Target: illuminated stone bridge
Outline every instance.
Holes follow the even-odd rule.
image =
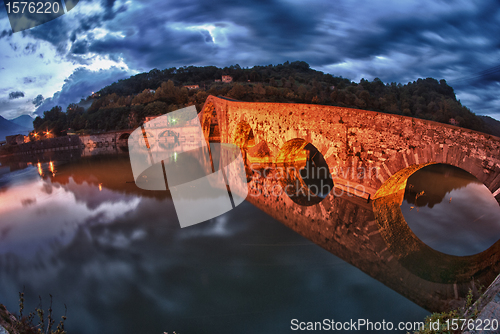
[[[210,96],[199,115],[206,137],[213,141],[236,144],[243,149],[246,163],[255,163],[269,169],[290,165],[290,160],[304,161],[320,155],[319,161],[328,165],[335,188],[325,198],[307,203],[292,199],[285,193],[272,193],[276,185],[283,185],[283,181],[247,167],[249,194],[247,200],[295,231],[348,262],[430,311],[440,311],[454,307],[461,303],[469,290],[476,288],[476,284],[489,285],[500,271],[500,241],[480,254],[463,257],[448,255],[430,248],[417,238],[406,224],[400,208],[408,177],[420,168],[432,163],[444,163],[458,167],[472,174],[488,188],[498,201],[500,197],[500,138],[445,124],[390,114],[330,106],[283,103],[248,103]]]
[[[84,156],[102,154],[107,154],[127,151],[128,139],[134,129],[125,129],[127,130],[112,131],[100,134],[82,135],[72,135],[30,142],[17,145],[16,155],[23,155],[29,157],[38,155],[39,161],[44,161],[47,159],[55,159],[54,155],[64,157],[73,151],[78,151],[78,155]]]

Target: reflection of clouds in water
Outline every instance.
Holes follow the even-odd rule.
[[[475,177],[466,171],[457,167],[445,164],[432,164],[419,170],[410,176],[407,181],[407,186],[405,192],[405,198],[409,203],[419,207],[426,206],[431,208],[444,200],[448,200],[450,191],[462,189],[471,183],[482,185]]]
[[[18,293],[26,286],[26,310],[36,307],[38,294],[47,301],[49,293],[53,295],[56,315],[64,314],[63,303],[68,305],[67,332],[84,333],[127,333],[198,332],[202,331],[227,333],[246,332],[280,332],[293,314],[299,314],[305,318],[322,318],[332,316],[380,318],[387,316],[387,306],[398,305],[393,319],[401,321],[404,298],[280,224],[250,204],[245,202],[232,211],[201,224],[181,229],[171,199],[140,198],[104,188],[100,191],[87,177],[80,185],[70,180],[64,184],[36,181],[20,190],[9,189],[9,195],[20,195],[6,210],[24,214],[25,222],[18,221],[18,225],[26,224],[25,229],[49,230],[39,243],[56,238],[58,244],[48,252],[39,252],[31,259],[24,259],[17,253],[0,255],[0,296],[8,308],[17,309]],[[416,319],[424,318],[425,312],[411,303]],[[36,198],[36,203],[22,208],[21,199]],[[6,225],[12,229],[20,229],[16,224],[5,224],[1,221],[0,230]],[[42,191],[43,184],[49,186],[53,194]],[[61,215],[74,221],[58,221]],[[15,248],[16,239],[10,239],[11,248]],[[29,220],[36,216],[39,223]],[[199,205],[192,210],[204,209]],[[6,231],[7,238],[13,235]]]
[[[12,172],[8,172],[4,174],[0,174],[0,192],[4,192],[10,187],[28,183],[41,179],[38,173],[37,168],[33,167],[29,167],[24,169],[18,170]]]
[[[0,194],[0,212],[2,219],[0,223],[0,235],[2,239],[0,246],[0,254],[12,253],[26,257],[32,257],[39,251],[48,251],[56,245],[66,245],[71,242],[78,227],[86,222],[99,223],[109,223],[130,211],[135,209],[140,201],[139,197],[122,195],[119,200],[115,195],[112,202],[105,201],[106,193],[101,196],[99,205],[89,207],[82,198],[92,199],[94,196],[89,185],[84,184],[80,186],[74,185],[70,190],[39,179],[38,180],[19,184],[15,187],[10,188]],[[82,190],[83,195],[78,192]]]
[[[181,240],[184,239],[202,237],[226,237],[238,232],[239,228],[238,229],[237,224],[229,225],[228,216],[226,213],[225,215],[219,216],[210,220],[211,224],[207,224],[207,222],[202,223],[202,226],[195,228],[191,228],[187,227],[179,231],[179,236]]]
[[[117,260],[113,261],[108,261],[104,262],[95,260],[97,261],[88,262],[84,264],[81,268],[81,272],[85,278],[90,279],[97,279],[95,280],[114,282],[117,280],[127,279],[134,280],[134,274],[133,265],[124,261]],[[103,295],[105,291],[104,292],[99,295]]]
[[[127,235],[121,231],[119,232],[112,232],[108,230],[101,234],[96,237],[96,241],[101,245],[106,245],[115,248],[119,248],[124,249],[130,246],[132,242],[142,240],[147,237],[147,232],[142,229],[138,229]]]
[[[28,198],[21,200],[22,207],[23,206],[28,206],[32,204],[36,203],[36,198]]]
[[[462,256],[477,254],[487,249],[500,239],[500,208],[490,191],[482,184],[471,183],[460,189],[452,190],[446,198],[452,198],[451,202],[447,200],[437,204],[433,208],[421,207],[410,211],[410,205],[405,200],[401,208],[408,225],[418,238],[430,247],[447,254]]]
[[[171,201],[142,198],[133,211],[118,217],[110,224],[93,224],[77,229],[75,236],[69,244],[55,252],[52,257],[42,256],[42,267],[34,261],[13,273],[0,265],[1,292],[14,291],[6,297],[9,305],[17,305],[17,293],[26,285],[26,296],[54,295],[54,308],[64,304],[68,305],[67,332],[92,333],[138,333],[160,333],[164,331],[199,332],[201,328],[213,333],[222,327],[227,328],[220,333],[235,333],[242,328],[253,333],[265,328],[272,332],[280,332],[281,324],[287,322],[294,313],[307,318],[326,317],[335,314],[352,317],[380,318],[387,316],[387,309],[379,304],[390,305],[401,303],[403,298],[346,263],[309,242],[246,202],[226,214],[204,223],[181,229],[175,215],[174,207]],[[418,308],[416,318],[421,319],[425,312]],[[376,307],[367,306],[367,300],[377,301]],[[64,314],[64,307],[60,306],[57,314]],[[308,247],[296,246],[309,243]],[[395,315],[401,320],[401,312]]]
[[[104,187],[100,191],[98,185],[94,184],[90,184],[86,182],[82,182],[81,184],[76,183],[73,178],[69,178],[68,183],[63,185],[56,183],[53,184],[62,187],[69,192],[73,193],[74,196],[77,202],[84,203],[88,208],[92,210],[97,208],[104,203],[109,204],[121,202],[125,197],[130,198],[133,196],[127,196],[122,193],[107,189]]]
[[[44,183],[42,186],[41,190],[44,192],[49,195],[52,194],[53,189],[52,185],[48,183]]]

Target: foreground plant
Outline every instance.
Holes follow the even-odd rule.
[[[62,316],[55,330],[53,328],[55,321],[52,308],[52,295],[50,295],[50,304],[46,314],[42,306],[42,298],[40,297],[40,302],[38,306],[35,310],[27,315],[23,315],[24,307],[24,292],[19,292],[19,316],[17,317],[8,311],[5,306],[0,304],[0,324],[11,334],[66,334],[64,327],[64,323],[66,319],[66,315]],[[34,319],[38,319],[38,323],[34,324]]]
[[[480,286],[476,295],[471,288],[466,297],[465,304],[464,306],[447,312],[436,312],[425,318],[424,328],[414,332],[414,334],[444,334],[461,333],[467,331],[470,324],[472,322],[477,318],[479,311],[477,307],[478,303],[482,297],[482,286]]]

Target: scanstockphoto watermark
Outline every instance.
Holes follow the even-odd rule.
[[[305,197],[310,200],[313,197],[325,197],[332,192],[334,196],[341,196],[345,195],[349,196],[366,197],[367,192],[365,187],[361,182],[366,178],[378,178],[378,167],[372,167],[368,168],[362,167],[353,168],[349,167],[345,168],[340,167],[332,168],[323,167],[307,168],[297,168],[292,166],[282,167],[266,167],[262,168],[260,164],[252,164],[250,167],[254,184],[251,188],[249,195],[253,197],[258,197],[262,195],[266,197],[270,196],[277,197],[281,196],[285,193],[290,197]],[[341,187],[335,186],[332,180],[332,175],[336,178],[341,178],[345,180],[348,178],[356,180],[343,182]]]
[[[292,166],[282,167],[279,166],[275,167],[263,167],[258,163],[250,164],[250,168],[255,175],[256,173],[258,177],[269,178],[274,178],[278,179],[289,178],[299,172],[302,177],[309,178],[325,178],[329,176],[345,179],[360,180],[367,179],[378,178],[379,174],[379,167],[369,167],[367,168],[362,166],[356,167],[346,167],[338,166],[329,168],[323,166],[310,169],[306,168],[302,168],[298,169]]]
[[[336,321],[333,319],[324,319],[321,321],[301,321],[297,319],[292,319],[290,327],[292,331],[381,331],[385,332],[390,331],[408,331],[413,332],[424,328],[424,322],[404,322],[394,323],[390,321],[371,321],[368,319],[351,319],[348,321]]]
[[[181,228],[194,225],[226,213],[242,203],[248,194],[248,189],[243,158],[239,147],[233,144],[207,143],[195,105],[193,105],[158,117],[145,123],[133,131],[128,139],[129,157],[136,186],[145,190],[166,191],[168,186]]]
[[[8,16],[13,33],[18,32],[35,27],[48,22],[68,13],[71,10],[78,4],[79,0],[52,0],[48,1],[32,0],[22,1],[8,0],[4,0],[5,9]]]

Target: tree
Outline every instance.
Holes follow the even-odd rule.
[[[159,101],[155,101],[151,103],[150,103],[144,108],[143,113],[144,116],[152,116],[161,115],[166,113],[168,109],[168,107],[167,103]]]
[[[228,95],[236,99],[242,99],[246,92],[245,88],[240,84],[238,83],[237,82],[229,92]]]

